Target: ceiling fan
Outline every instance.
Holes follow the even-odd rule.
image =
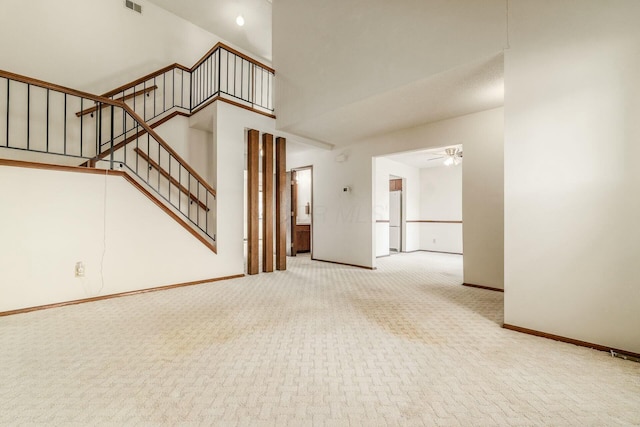
[[[452,165],[456,166],[460,164],[462,160],[463,154],[463,150],[459,147],[452,147],[446,148],[443,152],[435,153],[441,157],[436,157],[428,160],[431,161],[444,159],[444,165],[448,166],[452,166]]]

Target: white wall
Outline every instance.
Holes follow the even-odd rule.
[[[288,167],[302,166],[312,164],[314,168],[314,258],[371,267],[375,266],[375,201],[373,195],[376,177],[373,170],[374,157],[410,150],[440,147],[444,144],[463,144],[465,151],[463,176],[464,242],[470,241],[477,247],[482,247],[482,242],[486,241],[486,247],[481,252],[469,250],[470,268],[467,272],[467,249],[465,245],[465,281],[467,274],[486,286],[502,287],[502,251],[492,246],[492,242],[503,238],[490,233],[494,223],[502,219],[502,204],[495,204],[494,199],[503,192],[503,182],[497,179],[484,180],[488,170],[501,169],[502,157],[479,155],[483,150],[501,146],[503,138],[503,109],[499,108],[378,136],[361,143],[331,151],[311,151],[289,156]],[[352,193],[344,194],[341,190],[346,184],[352,187]],[[477,257],[486,260],[488,267],[478,266]],[[336,162],[336,156],[343,154],[348,158],[343,162]],[[485,183],[477,186],[474,181],[481,181]],[[467,156],[470,149],[472,154]]]
[[[640,353],[640,264],[636,261],[640,250],[640,230],[636,225],[640,212],[640,169],[636,166],[640,151],[640,55],[639,1],[631,0],[603,1],[585,0],[580,2],[549,2],[525,1],[511,2],[511,48],[505,55],[505,310],[505,323],[634,352]]]
[[[373,201],[372,192],[373,186],[372,165],[373,161],[372,157],[361,152],[354,147],[354,152],[346,162],[336,162],[334,157],[338,154],[334,151],[312,150],[287,156],[287,169],[313,165],[313,195],[314,199],[312,239],[313,245],[313,258],[321,260],[340,262],[370,267],[374,256],[373,239]],[[343,192],[343,187],[350,187],[351,192]]]
[[[479,130],[473,138],[473,144],[464,144],[463,182],[462,187],[464,275],[465,283],[480,285],[500,289],[504,288],[504,169],[503,161],[504,133],[504,112],[500,108],[492,118],[492,124]]]
[[[189,119],[182,116],[177,116],[154,129],[160,136],[166,142],[199,174],[210,183],[213,181],[213,176],[215,173],[215,162],[213,162],[213,138],[212,127],[207,131],[195,128],[189,126]]]
[[[374,216],[376,221],[375,226],[376,256],[389,255],[389,222],[376,222],[380,220],[389,221],[389,185],[390,175],[403,178],[403,203],[404,219],[409,220],[419,218],[420,200],[420,174],[419,169],[382,157],[375,157],[375,182],[374,191],[375,197]],[[402,240],[403,251],[414,251],[419,249],[419,225],[409,222],[405,227]]]
[[[462,221],[462,172],[464,164],[456,166],[440,166],[420,169],[420,187],[421,191],[420,206],[420,215],[418,219],[424,221]],[[462,253],[463,249],[462,232],[463,228],[461,224],[440,223],[420,223],[420,250],[457,253]]]
[[[170,64],[176,62],[190,67],[220,39],[216,36],[144,0],[138,1],[143,7],[143,15],[135,13],[124,7],[124,0],[32,0],[26,8],[22,1],[3,1],[0,19],[0,39],[4,40],[0,68],[12,72],[95,93],[102,93]]]
[[[213,253],[139,191],[121,177],[0,166],[0,181],[5,183],[0,204],[0,233],[3,243],[0,247],[0,311],[4,311],[116,293],[243,273],[243,255],[226,250],[230,236],[220,233],[218,254]],[[86,264],[86,277],[74,278],[74,266],[79,260]],[[225,218],[230,229],[241,225],[239,218]]]
[[[107,255],[103,268],[105,280],[103,286],[96,273],[101,269],[104,197],[105,180],[102,176],[1,167],[0,172],[1,181],[14,183],[2,197],[6,202],[0,203],[1,234],[6,244],[1,248],[3,280],[0,286],[1,311],[158,286],[244,273],[243,237],[245,134],[247,127],[267,132],[274,132],[274,120],[224,103],[216,103],[189,119],[160,126],[161,134],[177,141],[176,150],[194,163],[204,175],[208,173],[217,190],[216,216],[217,228],[217,254],[213,253],[119,176],[107,179]],[[78,260],[87,264],[87,278],[73,279],[73,267]],[[32,209],[35,200],[41,202]],[[211,134],[202,129],[213,129]]]

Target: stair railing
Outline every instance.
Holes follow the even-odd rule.
[[[124,100],[114,100],[0,70],[0,149],[22,150],[21,159],[45,163],[53,161],[52,157],[65,159],[63,163],[79,165],[84,159],[84,165],[128,171],[136,180],[150,188],[163,200],[178,212],[211,241],[215,241],[215,190],[164,141]],[[83,112],[87,107],[93,108],[93,112],[77,116],[76,112]]]
[[[125,103],[146,122],[151,124],[157,120],[161,120],[171,114],[191,115],[218,99],[226,100],[260,113],[272,116],[274,111],[273,98],[273,90],[275,71],[271,68],[219,42],[191,68],[175,63],[101,95],[107,98]],[[77,112],[79,117],[97,112],[94,105]]]

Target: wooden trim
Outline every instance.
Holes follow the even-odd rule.
[[[114,152],[147,133],[147,129],[143,127],[144,128],[135,134],[125,138],[125,139],[113,147]],[[153,129],[163,124],[173,118],[179,115],[189,117],[187,114],[180,111],[176,111],[149,125],[148,126]],[[102,160],[110,155],[110,149],[102,152],[94,158],[84,163],[83,166],[94,167],[97,160]],[[213,194],[215,195],[215,190],[203,181],[202,182],[209,191],[213,190]],[[185,162],[180,158],[178,159],[182,162]]]
[[[378,268],[374,267],[363,266],[359,265],[346,263],[341,262],[324,260],[315,258],[312,257],[311,260],[314,261],[322,262],[340,265],[348,266],[353,267],[370,270],[375,270]]]
[[[114,146],[113,149],[114,152],[122,148],[126,145],[132,142],[147,133],[147,129],[143,127],[143,129],[139,131],[135,134],[125,138],[124,140]],[[154,123],[147,125],[153,129],[161,125],[174,117],[179,115],[186,116],[186,114],[179,111],[175,111]],[[84,163],[83,162],[83,166],[94,167],[97,160],[101,160],[110,156],[110,149],[102,152],[98,155],[92,159]],[[185,160],[178,158],[182,163]],[[207,188],[211,191],[212,187]],[[213,193],[215,196],[215,189]],[[190,169],[184,168],[188,170]]]
[[[635,358],[640,358],[640,353],[636,353],[607,346],[596,344],[552,334],[504,323],[502,327],[506,329],[553,340],[558,341],[602,351],[611,352],[611,351],[631,356]]]
[[[223,43],[218,42],[199,60],[195,64],[190,70],[192,72],[200,65],[213,53],[219,48],[222,48],[246,60],[267,70],[274,74],[275,74],[275,70],[272,68],[234,49]]]
[[[209,191],[215,195],[215,190],[158,135],[149,124],[148,124],[124,102],[115,100],[86,93],[34,79],[0,70],[0,77],[6,78],[41,87],[96,101],[122,108],[145,130],[174,157],[181,163],[184,168],[188,171]],[[134,136],[127,138],[122,142],[114,146],[114,150],[120,148],[140,136],[142,131],[140,131]],[[101,159],[109,155],[109,150],[98,155],[95,159]],[[156,126],[164,122],[160,120]]]
[[[247,273],[251,275],[259,274],[259,153],[260,149],[259,138],[259,131],[252,129],[248,130],[247,147],[247,214],[248,251],[247,264]]]
[[[275,208],[276,212],[276,227],[275,231],[276,237],[276,270],[286,270],[286,247],[287,215],[287,210],[286,206],[287,194],[288,189],[286,183],[286,138],[280,137],[276,137],[276,174],[275,178],[276,204]]]
[[[191,73],[209,57],[214,52],[219,48],[223,48],[228,51],[246,60],[267,70],[275,75],[275,70],[268,66],[220,42],[215,45],[199,60],[190,68],[187,67],[178,63],[171,64],[165,67],[146,75],[103,94],[102,97],[110,97],[118,93],[136,86],[158,76],[170,71],[175,68]]]
[[[0,166],[18,167],[34,169],[49,170],[57,171],[81,173],[99,175],[105,175],[105,173],[111,175],[121,171],[115,171],[89,168],[78,166],[73,166],[39,163],[6,159],[0,159]]]
[[[127,137],[122,141],[113,146],[114,154],[118,150],[147,133],[147,130],[143,128],[143,129],[139,131],[133,135]],[[109,149],[102,152],[93,158],[82,164],[83,166],[90,167],[95,167],[96,162],[110,156],[111,149]]]
[[[166,178],[176,187],[183,193],[188,195],[190,199],[198,204],[203,210],[210,211],[206,204],[199,200],[197,196],[192,193],[186,188],[182,185],[163,168],[157,163],[153,160],[143,151],[139,148],[135,148],[134,151],[148,163],[152,167],[156,169],[162,176]]]
[[[463,255],[463,253],[451,252],[443,251],[425,250],[419,250],[415,251],[411,251],[411,252],[415,252],[419,251],[421,252],[438,253],[444,254],[459,255]]]
[[[177,116],[190,117],[190,115],[181,111],[173,111],[173,112],[159,120],[149,125],[154,129],[158,127],[168,121]]]
[[[114,101],[121,101],[123,102],[127,100],[147,93],[157,89],[156,84],[154,86],[141,90],[135,92],[119,98],[115,98]],[[95,106],[90,108],[89,108],[76,113],[76,117],[80,117],[84,115],[93,113],[97,111],[99,107]],[[103,103],[100,108],[108,108]]]
[[[277,119],[275,115],[251,108],[251,107],[229,99],[217,95],[194,110],[192,111],[191,115],[193,115],[205,108],[216,101],[221,101],[229,104],[255,113],[260,114],[273,119]]]
[[[122,297],[135,295],[159,291],[174,289],[182,287],[197,285],[214,282],[239,278],[245,277],[243,273],[237,275],[233,275],[201,280],[144,289],[88,298],[44,305],[26,308],[0,312],[0,317],[37,311],[47,309],[57,308],[66,306],[98,301]]]
[[[150,192],[132,177],[123,171],[96,169],[81,167],[57,165],[19,161],[15,160],[0,159],[0,166],[21,167],[36,169],[60,171],[81,173],[99,175],[114,175],[121,176],[141,192],[161,209],[171,217],[196,238],[212,251],[216,252],[216,244],[211,242],[195,230],[184,220],[161,202]]]
[[[457,224],[462,224],[463,222],[464,221],[452,220],[408,220],[405,222],[410,223],[438,223]]]
[[[274,209],[274,154],[273,135],[264,133],[262,136],[262,149],[263,153],[262,160],[262,175],[263,217],[263,261],[262,272],[274,272],[274,217],[273,213]]]
[[[174,63],[137,79],[121,86],[106,93],[101,96],[106,97],[110,97],[121,92],[136,86],[149,80],[153,78],[163,74],[175,68],[180,69],[184,71],[190,72],[192,71],[188,68],[178,63]]]
[[[0,71],[0,77],[22,82],[30,85],[52,90],[87,99],[115,106],[121,107],[124,103],[112,100],[108,98],[99,96],[85,92],[50,83],[40,80],[1,70]]]
[[[465,286],[470,287],[487,290],[499,292],[504,292],[504,289],[497,288],[480,285],[473,284],[469,283],[464,283],[461,285]]]
[[[185,221],[160,201],[151,193],[126,172],[122,171],[113,171],[113,172],[122,176],[129,182],[146,196],[161,209],[181,225],[197,239],[203,243],[207,247],[215,253],[217,253],[216,244],[211,242],[205,237],[200,234]]]
[[[172,148],[154,131],[152,127],[145,122],[127,105],[123,103],[122,106],[155,140],[179,162],[182,163],[182,167],[188,171],[210,192],[215,195],[216,193],[214,189],[210,186],[204,178],[203,178]]]

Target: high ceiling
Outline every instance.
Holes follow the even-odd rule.
[[[503,66],[503,54],[495,56],[449,70],[339,108],[285,128],[288,132],[331,143],[336,146],[347,145],[373,136],[450,118],[499,107],[503,105],[504,91]]]
[[[504,97],[503,62],[502,48],[504,7],[503,0],[489,0],[481,5],[472,0],[433,0],[416,4],[406,1],[390,4],[383,0],[371,0],[373,6],[364,12],[355,1],[329,0],[319,3],[307,3],[296,0],[280,0],[274,5],[268,0],[148,0],[153,3],[217,35],[241,49],[271,62],[278,72],[277,129],[301,138],[300,150],[311,145],[325,148],[345,146],[372,136],[502,106]],[[245,26],[239,27],[235,21],[239,14],[245,18]],[[276,58],[272,58],[272,38],[277,42]],[[277,30],[272,36],[272,27]]]
[[[148,1],[216,35],[240,48],[269,61],[272,59],[272,3],[268,0],[150,0]],[[241,27],[236,24],[237,15],[242,15],[245,20],[245,25]]]

